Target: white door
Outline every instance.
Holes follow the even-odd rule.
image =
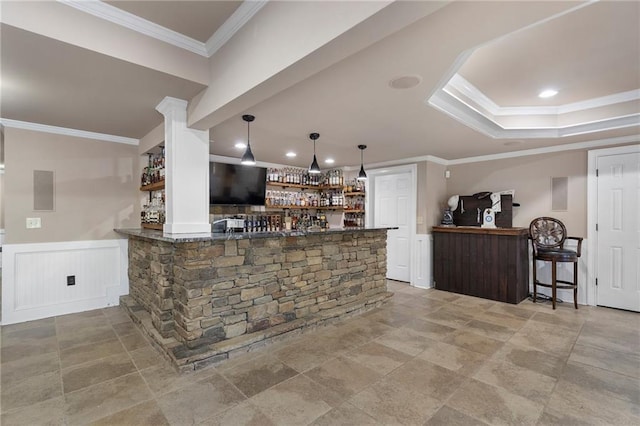
[[[411,256],[410,245],[410,239],[411,189],[411,172],[396,174],[375,176],[374,213],[374,225],[381,227],[398,227],[398,230],[388,230],[387,247],[387,278],[400,281],[410,282],[410,260]]]
[[[597,184],[597,222],[598,226],[597,237],[597,305],[636,311],[640,311],[640,153],[631,153],[598,157],[597,164],[598,173]]]

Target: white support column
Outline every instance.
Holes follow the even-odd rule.
[[[155,109],[164,115],[166,170],[165,182],[166,202],[166,221],[163,232],[175,234],[210,232],[209,215],[209,152],[208,131],[198,130],[187,128],[186,121],[187,116],[186,111],[188,103],[183,100],[169,97],[165,97]]]

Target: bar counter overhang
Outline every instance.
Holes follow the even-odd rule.
[[[156,345],[181,370],[198,369],[224,360],[237,353],[245,352],[293,334],[381,306],[391,294],[386,289],[386,244],[388,228],[345,228],[319,231],[291,231],[225,234],[164,234],[160,231],[141,229],[115,229],[119,233],[128,237],[128,259],[129,295],[121,297],[121,303]]]

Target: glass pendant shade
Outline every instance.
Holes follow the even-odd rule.
[[[357,178],[359,180],[366,180],[367,178],[366,172],[365,171],[363,166],[362,164]]]
[[[249,144],[248,144],[244,154],[243,155],[241,159],[241,164],[246,165],[254,165],[256,164],[254,156],[251,150],[251,148]]]
[[[319,133],[310,133],[309,138],[313,141],[314,145],[314,154],[312,163],[309,168],[308,172],[311,174],[317,174],[321,173],[321,171],[316,157],[315,148],[316,140],[320,137]]]
[[[313,174],[317,174],[321,173],[318,162],[317,161],[315,153],[313,159],[313,160],[311,165],[309,169],[309,173]]]
[[[245,151],[241,159],[241,164],[246,165],[255,165],[256,163],[254,156],[251,149],[250,142],[250,123],[255,120],[255,116],[251,115],[243,115],[242,118],[247,124],[247,146]]]
[[[367,178],[366,172],[365,172],[363,164],[363,153],[365,148],[366,150],[367,146],[365,145],[358,145],[359,150],[360,148],[361,154],[361,167],[358,175],[357,180],[366,180]]]

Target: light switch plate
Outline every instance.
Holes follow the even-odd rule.
[[[41,218],[26,218],[26,228],[29,229],[41,228]]]

